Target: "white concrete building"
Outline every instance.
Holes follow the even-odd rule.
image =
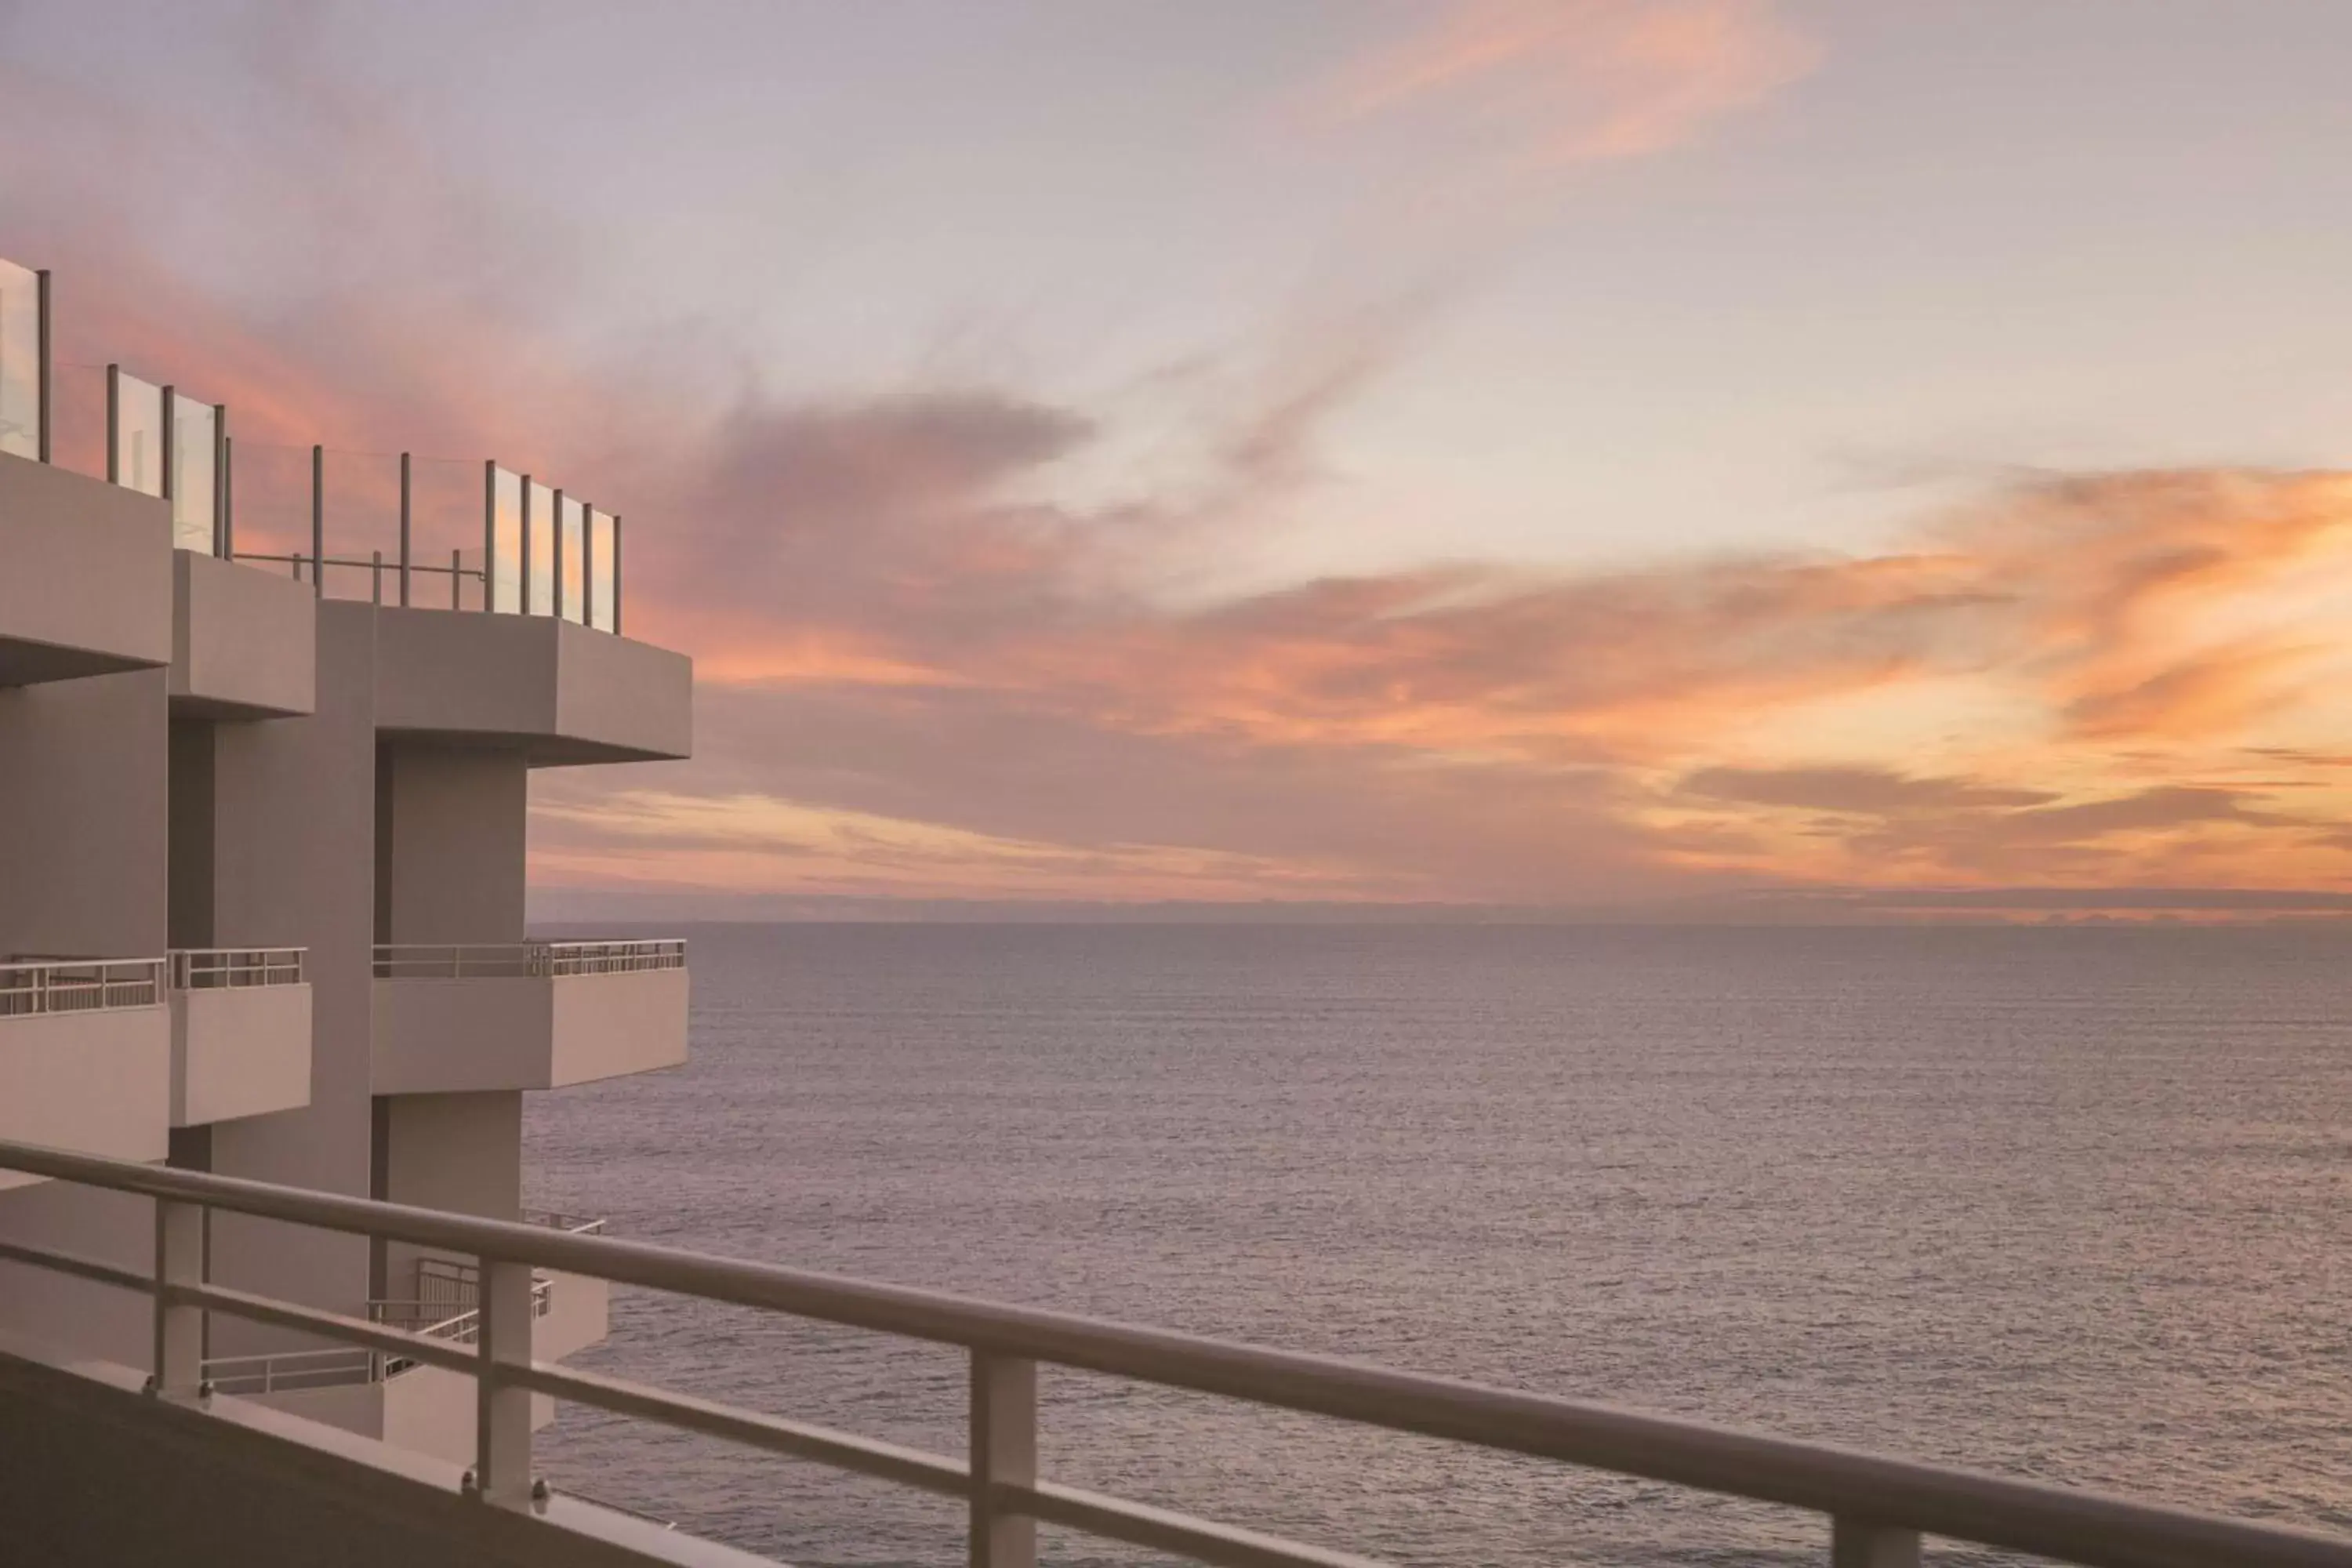
[[[679,942],[535,943],[525,931],[525,812],[530,769],[687,756],[690,747],[690,661],[622,635],[618,520],[486,463],[478,546],[443,565],[337,559],[335,507],[314,492],[309,548],[240,553],[226,412],[115,370],[106,376],[104,458],[80,472],[58,458],[47,279],[0,260],[0,1138],[510,1220],[521,1218],[521,1095],[682,1062],[688,982]],[[209,1327],[204,1364],[218,1387],[445,1458],[472,1452],[475,1414],[467,1380],[226,1319]],[[205,1240],[212,1280],[333,1311],[464,1337],[477,1289],[472,1263],[418,1248],[221,1215]],[[146,1358],[147,1307],[114,1289],[0,1262],[0,1329],[135,1365]],[[0,1172],[0,1238],[143,1266],[155,1246],[149,1207],[137,1200]],[[536,1285],[538,1354],[558,1358],[605,1334],[604,1285],[556,1274]]]

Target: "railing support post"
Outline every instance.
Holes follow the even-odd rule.
[[[1885,1526],[1863,1520],[1842,1517],[1833,1519],[1831,1568],[1919,1568],[1921,1561],[1921,1536],[1916,1531]]]
[[[311,556],[313,564],[312,578],[315,596],[323,597],[324,533],[324,449],[322,445],[314,445],[311,450]]]
[[[530,1266],[485,1257],[479,1260],[478,1316],[478,1426],[475,1486],[482,1500],[514,1509],[528,1509],[531,1486],[530,1394],[527,1389],[513,1385],[499,1373],[507,1367],[527,1366],[531,1360],[532,1272]]]
[[[399,561],[398,591],[400,606],[406,607],[410,605],[411,577],[411,530],[412,508],[411,454],[404,450],[399,458],[400,507],[399,522]]]
[[[1036,1479],[1036,1366],[1034,1361],[999,1356],[975,1350],[971,1354],[969,1558],[971,1568],[1035,1568],[1035,1527],[1032,1518],[999,1508],[993,1490],[999,1482],[1031,1486]]]
[[[155,1199],[154,1293],[152,1299],[152,1373],[149,1392],[161,1395],[194,1396],[202,1384],[203,1309],[172,1302],[166,1289],[174,1285],[201,1285],[204,1281],[204,1208],[197,1204]]]

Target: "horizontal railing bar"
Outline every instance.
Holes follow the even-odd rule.
[[[2098,1568],[2352,1568],[2352,1540],[2210,1516],[2042,1483],[1939,1467],[1565,1399],[1512,1392],[1358,1363],[661,1247],[0,1142],[0,1167],[584,1275],[1433,1436],[1837,1516],[1844,1515]],[[221,1309],[468,1371],[473,1358],[430,1341],[229,1292]],[[173,1293],[193,1304],[212,1304],[185,1286]]]
[[[731,1406],[632,1382],[536,1361],[527,1368],[509,1371],[509,1381],[537,1393],[740,1443],[749,1446],[934,1492],[961,1495],[969,1485],[969,1471],[961,1462],[929,1453]]]
[[[1066,1527],[1149,1548],[1172,1552],[1222,1568],[1389,1568],[1381,1560],[1319,1548],[1266,1533],[1216,1523],[1170,1510],[1053,1483],[1026,1487],[1000,1483],[994,1489],[1002,1507],[1046,1523]]]
[[[309,1308],[215,1285],[168,1285],[163,1292],[169,1304],[200,1307],[253,1321],[304,1331],[394,1357],[473,1375],[479,1368],[479,1358],[476,1352],[453,1348],[447,1342],[412,1334],[343,1315]]]
[[[48,1269],[142,1294],[152,1294],[152,1279],[149,1273],[126,1269],[79,1254],[42,1248],[0,1240],[0,1260],[17,1262]]]

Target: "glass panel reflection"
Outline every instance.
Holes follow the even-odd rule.
[[[588,598],[588,624],[600,630],[612,631],[614,626],[614,585],[613,571],[613,515],[591,510],[588,519],[590,588]]]
[[[157,498],[163,494],[163,403],[162,388],[120,371],[113,376],[110,423],[114,441],[109,476],[115,483]]]
[[[215,550],[220,412],[217,406],[173,393],[168,412],[172,421],[170,487],[175,547],[210,553]]]
[[[528,521],[525,559],[526,614],[551,615],[554,603],[555,516],[554,491],[551,486],[530,481],[527,493]]]
[[[493,556],[491,566],[492,608],[500,613],[517,613],[521,609],[522,510],[523,482],[520,476],[499,468],[492,468],[490,491],[490,534]]]
[[[34,271],[0,259],[0,451],[33,459],[39,457],[40,405],[38,279]]]
[[[587,560],[587,505],[567,495],[561,502],[560,569],[557,579],[559,593],[557,612],[562,618],[585,624],[586,616]]]

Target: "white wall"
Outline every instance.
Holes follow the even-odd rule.
[[[316,600],[312,587],[289,577],[188,551],[173,552],[174,639],[170,687],[173,697],[252,715],[308,713],[314,710]]]
[[[0,953],[123,957],[160,955],[166,946],[168,750],[166,672],[161,668],[0,690]]]
[[[142,665],[165,666],[172,658],[172,554],[168,503],[50,465],[0,453],[0,684],[97,673]]]
[[[177,990],[171,996],[171,1114],[173,1126],[193,1126],[288,1110],[309,1103],[311,1076],[311,991],[308,984]]]
[[[211,1130],[213,1169],[219,1173],[364,1196],[371,1191],[370,1001],[373,972],[374,825],[373,626],[369,605],[330,602],[318,605],[318,712],[311,716],[215,726],[214,938],[219,945],[306,945],[312,1006],[310,1103],[303,1110],[220,1123]],[[224,1215],[215,1226],[213,1254],[215,1277],[231,1285],[357,1315],[368,1293],[368,1246],[364,1239]],[[222,1323],[215,1330],[215,1351],[234,1354],[284,1346],[288,1336],[248,1325]]]
[[[458,751],[387,742],[378,773],[378,922],[383,940],[394,942],[520,942],[525,937],[527,769],[520,755]]]

